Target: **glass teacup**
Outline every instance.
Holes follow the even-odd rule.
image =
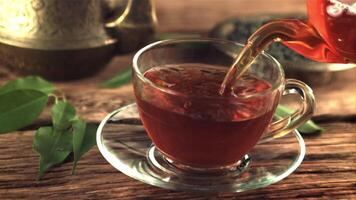
[[[134,90],[137,104],[141,119],[146,130],[154,145],[151,149],[162,156],[162,158],[173,166],[184,170],[204,172],[235,168],[246,161],[248,152],[258,143],[281,137],[297,128],[310,118],[314,109],[314,97],[312,91],[306,84],[294,79],[285,79],[283,69],[276,59],[264,53],[259,56],[242,79],[235,82],[227,95],[219,96],[218,91],[219,87],[236,54],[241,50],[243,46],[233,42],[209,39],[188,39],[184,40],[172,40],[160,41],[149,45],[140,50],[135,56],[133,66],[134,70],[133,77]],[[299,96],[301,100],[300,108],[291,115],[273,122],[274,113],[282,95],[295,94]],[[154,153],[148,153],[148,159],[155,163]]]

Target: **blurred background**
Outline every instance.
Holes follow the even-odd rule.
[[[156,0],[157,14],[159,22],[159,31],[178,31],[182,30],[189,31],[207,32],[210,30],[218,23],[229,18],[262,15],[271,15],[296,14],[298,15],[306,13],[306,9],[305,0],[229,0],[194,0],[184,1],[180,0],[176,1]],[[193,21],[197,23],[186,23]]]

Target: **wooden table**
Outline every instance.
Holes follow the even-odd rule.
[[[38,157],[32,150],[32,141],[35,129],[0,135],[0,199],[294,199],[298,198],[313,199],[356,199],[356,124],[355,120],[356,110],[356,70],[338,73],[331,84],[313,88],[317,99],[317,105],[316,116],[333,114],[339,116],[333,117],[319,124],[325,128],[324,134],[305,138],[307,149],[306,157],[300,167],[291,175],[280,182],[262,189],[236,194],[204,195],[173,191],[153,187],[132,179],[119,172],[106,162],[96,147],[84,156],[80,161],[77,168],[77,175],[71,175],[71,163],[64,164],[48,172],[41,181],[35,181],[37,171]],[[255,14],[259,12],[271,13],[282,12],[304,12],[304,2],[300,0],[270,0],[263,4],[258,0],[242,0],[238,1],[228,0],[197,0],[185,1],[174,1],[157,0],[158,14],[161,24],[160,31],[205,32],[211,28],[215,22],[231,16]],[[133,98],[131,84],[115,89],[99,89],[98,84],[130,64],[132,55],[127,55],[115,58],[104,71],[94,77],[82,80],[64,83],[56,83],[57,87],[64,91],[68,98],[77,108],[81,116],[90,121],[99,123],[102,118],[116,108],[133,102]],[[14,77],[2,69],[0,73],[0,84]],[[46,111],[36,123],[40,124],[50,119]]]

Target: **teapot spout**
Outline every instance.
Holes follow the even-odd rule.
[[[344,58],[337,52],[335,48],[329,45],[310,24],[301,20],[293,19],[281,19],[272,21],[266,24],[260,28],[249,38],[248,43],[253,45],[257,52],[261,51],[267,47],[270,44],[277,41],[281,42],[296,52],[312,60],[320,62],[326,62],[345,63]]]
[[[109,35],[110,35],[118,40],[117,47],[117,53],[128,53],[136,50],[151,41],[154,35],[157,25],[157,20],[154,2],[154,0],[125,0],[125,5],[123,10],[120,15],[116,16],[106,24],[106,28]]]

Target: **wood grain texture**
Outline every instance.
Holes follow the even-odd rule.
[[[0,137],[1,148],[0,161],[0,195],[1,199],[13,198],[18,199],[24,198],[39,199],[69,199],[73,198],[84,199],[260,199],[315,198],[313,199],[328,198],[336,199],[341,198],[348,199],[356,193],[356,124],[331,123],[325,125],[326,133],[316,137],[306,137],[307,154],[302,164],[295,173],[278,183],[266,188],[239,194],[222,194],[209,196],[172,191],[152,187],[130,178],[117,171],[104,160],[97,148],[92,149],[78,164],[77,175],[71,176],[71,163],[67,163],[52,170],[44,176],[43,180],[36,182],[35,177],[37,172],[38,156],[31,150],[32,144],[33,132],[15,133]]]
[[[100,88],[99,84],[110,77],[131,66],[132,55],[115,57],[104,71],[93,77],[81,80],[69,82],[57,82],[56,87],[60,89],[65,95],[67,99],[75,105],[81,115],[92,122],[100,122],[105,116],[116,108],[134,102],[132,86],[129,84],[116,89],[108,89]],[[356,69],[336,73],[332,82],[325,85],[312,87],[317,100],[315,115],[323,115],[332,113],[338,115],[349,115],[356,114]],[[0,68],[0,77],[2,72],[5,78],[0,79],[0,85],[7,80],[14,78],[14,75],[5,72],[6,70]],[[45,113],[40,119],[48,119],[48,114]]]
[[[318,199],[322,198],[341,199],[351,199],[356,196],[356,123],[337,123],[329,122],[321,124],[327,131],[320,136],[305,138],[307,146],[307,155],[302,164],[295,173],[282,181],[266,188],[239,194],[222,194],[211,196],[172,191],[152,187],[132,179],[117,171],[105,161],[96,148],[87,153],[80,162],[77,170],[78,174],[74,176],[70,176],[71,164],[67,163],[48,172],[40,182],[35,181],[37,171],[38,157],[32,150],[32,140],[34,131],[19,132],[0,136],[0,199],[66,199],[75,197],[79,199],[292,199],[299,198]],[[99,122],[103,117],[116,108],[134,101],[131,85],[124,86],[117,89],[98,89],[98,83],[118,72],[129,65],[132,56],[116,57],[104,72],[95,77],[68,83],[56,83],[57,87],[64,91],[69,101],[75,105],[83,117],[94,122]],[[338,74],[333,84],[314,88],[318,101],[318,109],[317,114],[322,114],[334,112],[342,115],[346,113],[355,113],[355,105],[351,102],[355,100],[355,70]],[[45,113],[40,119],[49,121],[49,115]]]
[[[193,199],[197,200],[210,199],[350,199],[356,199],[356,122],[344,123],[339,122],[343,115],[351,117],[356,115],[356,70],[350,70],[336,75],[332,83],[323,86],[313,87],[317,100],[316,115],[339,115],[321,123],[326,132],[320,135],[305,138],[307,149],[307,154],[301,166],[291,175],[280,182],[266,188],[237,194],[204,195],[173,191],[153,187],[132,179],[115,170],[112,166],[105,161],[96,147],[88,153],[78,162],[77,175],[71,176],[71,163],[67,163],[53,169],[47,173],[41,181],[35,182],[39,158],[32,150],[32,141],[36,125],[27,129],[30,131],[23,131],[0,135],[0,199],[128,199]],[[160,25],[160,31],[194,32],[205,33],[219,21],[231,17],[251,16],[258,14],[285,13],[305,13],[304,0],[271,0],[267,1],[255,0],[200,0],[178,1],[156,0]],[[94,77],[70,82],[59,82],[55,85],[65,94],[67,99],[76,106],[80,115],[88,121],[98,123],[110,112],[117,108],[130,103],[134,101],[131,84],[115,89],[101,89],[98,84],[131,65],[132,54],[114,58],[107,68]],[[0,66],[0,85],[15,76]],[[50,123],[50,114],[46,110],[35,124],[39,125]]]
[[[80,162],[77,170],[78,174],[74,176],[70,176],[71,166],[70,162],[48,172],[42,181],[36,183],[35,179],[37,171],[38,157],[32,150],[32,138],[35,131],[29,131],[0,135],[0,199],[66,199],[76,197],[80,199],[292,199],[299,198],[318,199],[322,198],[341,199],[352,199],[356,194],[356,123],[341,123],[325,122],[321,125],[327,130],[320,136],[306,138],[307,148],[307,155],[302,164],[296,172],[281,182],[262,189],[240,194],[222,194],[211,196],[164,190],[147,185],[132,179],[118,172],[105,161],[96,148],[87,153]],[[130,103],[134,101],[131,84],[115,89],[102,89],[98,87],[99,83],[130,65],[132,55],[115,58],[110,64],[105,71],[94,77],[72,82],[55,83],[64,92],[68,100],[76,106],[80,115],[89,121],[99,123],[108,113],[117,108]],[[314,89],[317,99],[317,114],[323,114],[336,113],[342,116],[346,114],[355,114],[355,95],[356,71],[352,70],[338,74],[332,84],[316,87]],[[39,121],[49,121],[49,114],[45,112]],[[4,81],[14,76],[3,72]]]

